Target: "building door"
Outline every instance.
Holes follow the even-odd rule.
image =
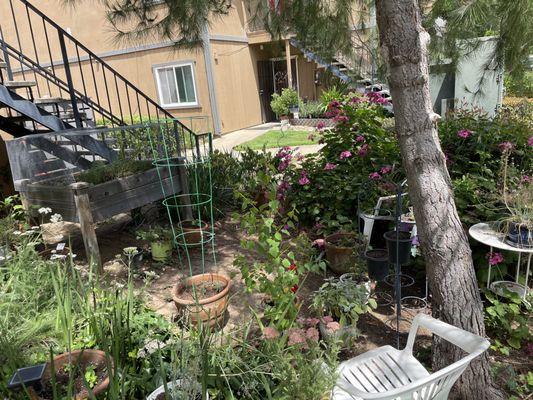
[[[272,67],[273,69],[272,76],[274,83],[274,92],[281,94],[282,89],[288,87],[288,83],[287,64],[286,59],[277,59],[272,61]],[[293,88],[298,92],[298,79],[296,58],[291,58],[291,71]]]
[[[259,90],[260,101],[261,105],[262,117],[263,122],[271,122],[276,120],[276,115],[272,110],[270,106],[271,98],[274,92],[273,69],[273,65],[271,61],[267,60],[268,61],[258,61],[258,68]]]

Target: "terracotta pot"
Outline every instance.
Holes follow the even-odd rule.
[[[224,314],[227,307],[229,291],[231,284],[230,279],[222,275],[214,273],[205,273],[186,278],[180,281],[174,286],[173,293],[173,299],[177,309],[181,312],[188,312],[190,316],[191,320],[194,325],[198,325],[200,322],[211,327],[217,326],[221,327],[224,319]],[[212,296],[205,298],[200,298],[196,301],[193,299],[188,299],[184,298],[183,294],[185,290],[203,282],[220,282],[224,287],[220,292]]]
[[[357,255],[355,251],[355,245],[350,247],[337,245],[335,242],[341,239],[353,239],[354,243],[358,241],[357,235],[349,233],[336,233],[325,237],[325,248],[326,258],[331,269],[333,271],[338,274],[342,274],[353,271],[357,262]]]
[[[182,232],[182,238],[178,239],[178,244],[183,244],[183,239],[187,245],[200,245],[204,241],[203,236],[210,233],[209,228],[209,223],[201,221],[201,226],[192,223],[192,220],[183,220],[177,225]]]
[[[81,362],[85,364],[90,363],[100,363],[102,362],[107,364],[108,360],[111,364],[111,368],[114,369],[114,364],[112,358],[106,356],[104,352],[100,350],[88,349],[83,350],[76,350],[69,353],[63,353],[53,358],[54,368],[55,372],[67,363],[77,363]],[[109,370],[108,372],[108,376],[100,383],[92,389],[93,394],[96,396],[105,392],[109,385]],[[46,382],[51,379],[51,366],[48,362],[41,381]],[[77,394],[74,398],[74,400],[81,400],[89,398],[89,393],[84,394]],[[44,400],[34,392],[30,394],[32,400]]]

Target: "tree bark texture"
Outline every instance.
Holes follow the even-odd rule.
[[[413,205],[422,251],[425,258],[433,300],[433,311],[435,316],[446,322],[482,336],[485,335],[482,304],[475,275],[471,252],[466,234],[459,219],[454,200],[451,182],[438,137],[437,125],[438,115],[433,112],[429,89],[429,70],[427,56],[428,33],[423,29],[417,0],[376,0],[376,8],[382,54],[389,67],[389,87],[394,104],[395,124],[404,166],[407,177],[409,197]],[[454,389],[454,397],[467,400],[492,400],[504,397],[492,385],[488,353],[483,353],[463,374]],[[463,351],[446,342],[435,339],[433,349],[433,365],[435,369],[440,369],[464,356]]]

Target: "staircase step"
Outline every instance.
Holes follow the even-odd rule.
[[[28,88],[36,86],[36,81],[6,81],[2,84],[6,87],[11,89]]]
[[[44,160],[44,164],[46,165],[47,170],[53,171],[51,170],[57,170],[65,168],[65,165],[63,160],[56,158],[52,159],[48,159]]]
[[[33,100],[34,104],[41,105],[48,105],[59,104],[70,103],[70,100],[68,99],[63,98],[59,97],[51,97],[47,98],[37,98]]]
[[[3,61],[0,61],[0,68],[7,68],[7,63]]]

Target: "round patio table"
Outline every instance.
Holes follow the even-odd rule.
[[[505,233],[498,231],[498,222],[490,222],[486,223],[478,223],[469,228],[469,234],[473,239],[490,247],[491,254],[494,248],[501,250],[518,253],[518,259],[516,269],[515,281],[498,281],[490,282],[491,276],[491,264],[488,265],[489,271],[488,270],[487,286],[491,291],[499,295],[504,295],[503,288],[514,292],[525,298],[529,291],[528,280],[533,252],[533,248],[523,248],[512,246],[506,243],[505,238]],[[519,284],[520,270],[522,262],[522,254],[527,255],[525,285]]]

